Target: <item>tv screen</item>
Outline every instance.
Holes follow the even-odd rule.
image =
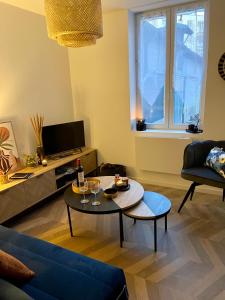
[[[49,156],[64,152],[70,151],[75,149],[80,148],[85,146],[84,127],[83,121],[78,121],[74,122],[60,124],[47,126],[43,126],[42,134],[43,146],[45,155]]]

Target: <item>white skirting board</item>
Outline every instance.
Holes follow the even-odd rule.
[[[174,174],[180,174],[181,169],[183,164],[183,155],[185,147],[192,142],[192,138],[168,138],[146,137],[135,137],[136,159],[136,167],[141,170],[155,172]]]
[[[159,176],[155,176],[155,179],[153,178],[148,178],[148,179],[141,177],[133,177],[131,176],[130,178],[135,180],[142,184],[143,185],[151,185],[156,186],[165,187],[182,190],[184,191],[184,196],[192,182],[190,181],[185,180],[181,180],[181,177],[174,178],[169,180],[167,176],[165,178],[164,174],[160,174],[160,179],[159,181]],[[209,186],[205,185],[201,185],[201,186],[196,187],[196,192],[197,192],[215,195],[220,195],[222,200],[223,189],[222,191],[222,189]]]

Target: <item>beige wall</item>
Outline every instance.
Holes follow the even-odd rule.
[[[217,71],[219,58],[225,51],[225,36],[223,30],[225,27],[225,0],[210,0],[210,19],[209,34],[208,67],[206,87],[206,93],[205,116],[205,135],[207,138],[220,139],[225,139],[225,124],[224,120],[225,108],[225,81],[219,76]]]
[[[128,15],[126,11],[119,11],[111,13],[104,14],[104,38],[98,41],[96,46],[77,49],[70,49],[69,52],[71,71],[71,78],[75,104],[76,115],[84,119],[87,126],[87,142],[98,149],[101,160],[106,161],[122,163],[132,168],[134,165],[134,142],[133,135],[130,129],[129,81],[128,70],[128,29],[127,25],[128,19]]]
[[[7,0],[0,0],[0,2],[6,3],[23,9],[40,14],[44,15],[44,1],[42,0]]]
[[[0,121],[12,120],[17,143],[20,154],[33,151],[34,138],[29,119],[30,116],[36,113],[42,113],[45,118],[45,124],[50,124],[60,122],[64,122],[73,120],[73,105],[70,78],[68,54],[67,50],[58,46],[55,42],[48,39],[44,17],[9,5],[0,3],[0,70]]]
[[[90,145],[97,148],[100,154],[100,159],[106,162],[122,163],[128,166],[129,174],[147,182],[149,182],[183,187],[189,183],[182,180],[176,175],[142,171],[138,169],[135,158],[136,150],[135,134],[131,132],[130,125],[130,106],[128,40],[128,11],[116,11],[104,14],[104,38],[98,41],[96,46],[86,48],[69,50],[71,73],[71,78],[75,108],[75,112],[78,117],[85,119],[87,126],[86,132]],[[223,29],[225,26],[225,0],[212,0],[210,4],[209,47],[209,54],[207,76],[205,111],[205,120],[204,124],[205,132],[200,139],[225,139],[225,124],[224,120],[225,106],[225,83],[219,76],[217,72],[217,65],[219,57],[225,50],[225,39]],[[177,159],[175,146],[173,152],[169,146],[171,153],[171,160]],[[166,164],[162,157],[158,164]],[[149,147],[149,155],[155,155],[151,151]]]

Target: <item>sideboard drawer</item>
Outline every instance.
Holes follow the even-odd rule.
[[[6,221],[27,209],[31,207],[35,204],[47,197],[53,194],[57,191],[55,171],[59,168],[64,166],[66,167],[73,166],[77,158],[80,158],[82,164],[84,168],[85,175],[97,169],[97,151],[94,149],[84,149],[83,153],[76,154],[69,157],[64,158],[60,158],[56,160],[49,160],[48,166],[45,169],[43,166],[39,166],[36,168],[25,168],[20,170],[24,173],[34,173],[34,177],[30,178],[26,180],[16,181],[10,181],[5,185],[0,186],[0,223]]]
[[[19,184],[11,188],[0,192],[0,223],[1,223],[7,220],[23,211],[26,207],[26,202],[24,190],[24,186],[23,184]]]
[[[38,202],[44,198],[50,195],[56,191],[56,183],[55,174],[54,170],[51,170],[47,172],[38,176],[31,178],[24,183],[24,187],[26,196],[26,200],[27,206],[30,206]]]
[[[84,171],[85,175],[93,171],[97,168],[97,151],[93,151],[89,153],[81,157],[80,156],[81,163],[84,168]]]

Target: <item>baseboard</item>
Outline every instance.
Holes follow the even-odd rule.
[[[147,180],[143,178],[139,177],[133,177],[131,178],[139,182],[144,185],[153,185],[165,187],[174,188],[176,189],[187,190],[191,184],[191,182],[189,181],[184,181],[184,183],[179,183],[172,181],[173,182],[164,179],[162,180],[155,180],[149,179]],[[223,194],[222,189],[218,188],[211,187],[209,186],[204,185],[196,187],[196,191],[199,192],[208,194],[221,195]]]

